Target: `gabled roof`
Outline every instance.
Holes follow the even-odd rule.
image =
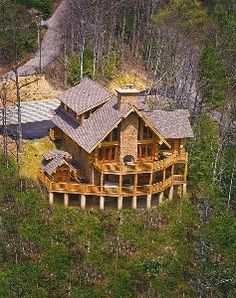
[[[189,120],[190,115],[189,114],[188,110],[182,110],[178,109],[180,110],[168,111],[159,110],[147,111],[143,112],[144,117],[146,117],[166,139],[176,138],[190,138],[194,137],[192,129]]]
[[[127,104],[120,110],[118,106],[118,100],[116,96],[111,96],[110,96],[103,105],[96,110],[89,118],[83,121],[82,125],[68,114],[64,112],[61,108],[58,109],[52,120],[55,125],[63,131],[86,151],[90,153],[102,142],[111,131],[119,125],[123,118],[127,117],[129,113],[136,112],[145,122],[160,138],[167,146],[170,146],[166,139],[177,138],[189,138],[194,136],[190,124],[188,111],[184,110],[166,111],[158,110],[148,111],[143,99],[143,97],[139,97],[139,101],[135,106]],[[88,99],[85,95],[84,100]],[[98,88],[102,88],[100,84]],[[104,88],[103,92],[107,92]]]
[[[94,150],[99,143],[103,141],[106,137],[114,128],[118,126],[122,119],[128,116],[131,112],[135,112],[142,118],[143,118],[141,112],[137,110],[135,106],[128,105],[123,109],[119,111],[117,104],[117,99],[113,97],[113,100],[110,100],[100,108],[88,119],[83,121],[83,125],[80,125],[76,122],[67,114],[61,109],[58,110],[56,115],[54,116],[52,120],[56,126],[60,128],[63,131],[73,140],[78,144],[86,151],[90,153]],[[163,137],[147,119],[142,119],[147,123],[162,140],[168,146],[170,146],[166,140]]]
[[[68,152],[60,150],[54,149],[53,150],[47,151],[47,152],[43,154],[44,159],[41,164],[41,169],[47,173],[48,175],[52,175],[56,171],[58,167],[64,164],[68,166],[69,168],[78,169],[80,168],[80,164],[75,160],[73,160],[71,155]]]
[[[48,162],[43,162],[41,166],[42,170],[46,172],[48,175],[52,175],[56,170],[58,167],[64,164],[67,164],[63,157],[58,156],[54,158]]]
[[[113,94],[107,90],[98,83],[90,79],[86,78],[83,78],[80,83],[74,87],[73,87],[59,95],[58,98],[60,100],[69,107],[75,112],[79,114],[85,112],[106,102]]]
[[[94,147],[98,142],[103,140],[107,135],[117,124],[128,111],[132,109],[132,107],[128,106],[121,111],[117,107],[116,102],[117,102],[116,98],[111,99],[94,113],[91,117],[83,121],[83,125],[80,125],[76,122],[67,114],[60,108],[55,115],[52,120],[56,126],[65,132],[68,136],[82,147],[86,151],[90,153],[94,150]]]

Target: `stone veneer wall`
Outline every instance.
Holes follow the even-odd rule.
[[[120,109],[121,109],[128,104],[132,105],[136,105],[137,103],[137,96],[136,94],[132,95],[131,93],[131,95],[127,94],[118,94],[118,100]]]
[[[123,162],[123,158],[127,155],[131,155],[135,158],[135,162],[137,160],[138,148],[137,149],[138,135],[138,116],[137,114],[133,112],[125,119],[121,122],[120,137],[120,158],[121,162]]]

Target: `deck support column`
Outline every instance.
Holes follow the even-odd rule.
[[[172,200],[173,198],[174,186],[171,186],[169,190],[169,200]]]
[[[53,192],[49,192],[49,204],[52,205],[53,205],[54,197],[54,196]]]
[[[175,165],[173,164],[171,168],[171,174],[172,180],[173,182],[174,173]]]
[[[121,196],[119,197],[118,198],[118,210],[122,210],[123,206],[123,197]]]
[[[137,196],[133,196],[132,201],[132,209],[137,209]]]
[[[104,175],[105,174],[101,173],[100,179],[101,193],[103,193],[104,179]]]
[[[100,196],[99,206],[100,210],[104,210],[104,206],[105,200],[104,196]]]
[[[166,179],[166,169],[164,169],[163,172],[163,185]]]
[[[147,209],[150,209],[151,207],[151,203],[152,195],[150,194],[148,195],[147,196]]]
[[[122,183],[123,179],[122,175],[119,175],[119,196],[121,196],[122,192]]]
[[[152,163],[152,171],[150,175],[149,184],[149,189],[151,193],[153,190],[153,186],[152,188],[153,184],[153,174],[154,168],[153,170],[154,165]]]
[[[86,196],[85,195],[81,195],[81,199],[80,204],[81,209],[85,209],[86,207]]]
[[[159,197],[159,204],[162,204],[163,203],[164,193],[165,192],[160,192]]]
[[[67,208],[69,204],[69,194],[65,193],[64,196],[64,207]]]
[[[137,171],[134,176],[134,195],[136,196],[138,184],[138,176]]]
[[[186,196],[187,190],[187,183],[184,183],[183,186],[183,197]]]
[[[184,176],[184,182],[188,181],[187,180],[187,175],[188,167],[188,163],[185,163]]]

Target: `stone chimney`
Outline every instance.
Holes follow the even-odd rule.
[[[141,92],[137,89],[131,84],[128,84],[123,87],[118,89],[116,89],[116,91],[118,95],[118,101],[119,109],[122,110],[124,106],[125,106],[128,104],[133,105],[137,105],[138,97],[138,96],[140,93]]]
[[[131,162],[136,162],[138,153],[138,149],[137,145],[138,141],[138,124],[139,122],[138,115],[133,112],[125,118],[123,120],[121,123],[120,138],[120,159],[121,163],[125,163],[129,160]],[[118,95],[118,106],[121,111],[127,104],[137,106],[138,96],[141,92],[133,87],[133,85],[127,85],[122,88],[116,90]]]

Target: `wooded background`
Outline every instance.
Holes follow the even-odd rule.
[[[163,97],[167,99],[167,109],[188,108],[191,112],[191,117],[195,138],[187,143],[187,150],[190,154],[188,199],[182,200],[178,199],[149,211],[90,211],[80,212],[74,209],[64,209],[59,206],[49,207],[42,198],[36,182],[15,176],[14,161],[9,169],[1,165],[0,172],[0,297],[7,297],[236,297],[236,221],[235,217],[236,199],[236,142],[235,135],[236,107],[235,103],[236,49],[236,8],[233,0],[171,0],[125,0],[64,1],[60,3],[52,1],[3,0],[0,4],[0,62],[2,71],[20,72],[41,43],[42,70],[39,66],[39,51],[36,60],[37,71],[44,71],[50,82],[62,88],[66,88],[79,82],[81,76],[88,76],[104,83],[110,83],[122,70],[134,69],[136,74],[145,73],[149,87],[155,94],[152,98],[154,108],[161,108]],[[48,29],[42,26],[41,16],[44,20],[49,18]],[[59,9],[63,4],[63,14]]]

